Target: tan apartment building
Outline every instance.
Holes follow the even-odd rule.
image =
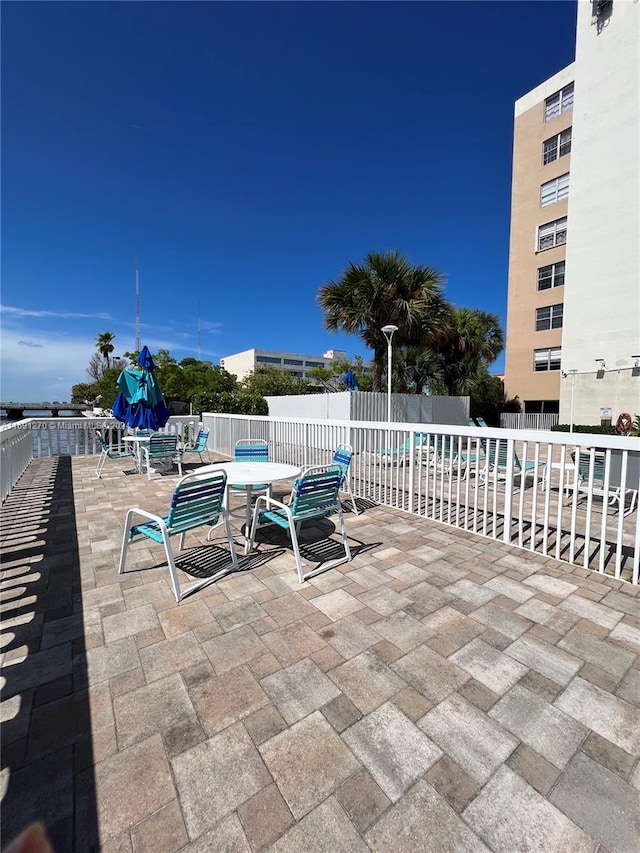
[[[511,222],[505,372],[505,387],[510,396],[517,395],[528,413],[559,413],[560,423],[596,424],[610,418],[614,424],[621,413],[640,414],[640,8],[640,3],[621,0],[578,0],[575,61],[515,102]]]
[[[525,412],[542,413],[559,413],[562,333],[571,154],[574,89],[574,67],[573,63],[517,101],[515,107],[511,220],[505,372],[505,386],[510,396],[519,396]]]

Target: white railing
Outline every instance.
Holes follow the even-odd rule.
[[[515,413],[508,413],[504,412],[500,414],[500,428],[516,429],[550,430],[559,423],[559,414],[553,414]]]
[[[126,434],[127,426],[112,417],[99,417],[91,418],[47,418],[41,419],[31,418],[18,423],[29,425],[32,433],[34,458],[65,455],[86,455],[100,452],[96,436],[96,429],[100,430],[108,441],[112,449],[124,449],[122,438]],[[199,422],[197,416],[171,416],[166,426],[158,431],[165,433],[176,433],[192,440],[197,432]]]
[[[250,437],[268,440],[272,460],[303,465],[329,463],[334,447],[343,441],[353,446],[355,454],[351,467],[352,488],[357,498],[372,501],[622,579],[639,583],[640,535],[638,496],[640,489],[640,441],[636,438],[489,428],[485,429],[429,424],[385,424],[377,422],[335,421],[233,415],[203,414],[203,425],[210,428],[209,449],[232,458],[236,440]]]
[[[97,417],[93,418],[28,418],[0,427],[0,477],[2,503],[33,458],[67,455],[89,455],[101,452],[96,437],[96,429],[100,429],[107,438],[112,449],[124,449],[122,440],[126,427],[114,418]],[[176,433],[188,440],[193,440],[198,430],[199,421],[197,416],[172,416],[161,432]]]
[[[31,430],[23,425],[25,421],[0,426],[0,479],[1,503],[5,500],[13,487],[25,471],[32,458],[32,451]]]

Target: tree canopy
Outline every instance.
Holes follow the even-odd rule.
[[[358,335],[365,345],[373,351],[372,391],[382,391],[383,366],[387,351],[387,341],[381,329],[390,323],[399,327],[393,341],[395,346],[418,344],[426,345],[443,330],[449,308],[442,294],[444,277],[432,267],[411,265],[403,255],[393,251],[385,254],[376,252],[369,253],[361,264],[350,263],[339,279],[320,286],[318,301],[324,313],[324,324],[327,329]]]

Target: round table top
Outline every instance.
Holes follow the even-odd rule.
[[[223,462],[202,466],[197,469],[197,473],[206,474],[212,471],[223,469],[227,474],[227,480],[229,484],[237,484],[252,485],[262,483],[266,483],[293,478],[299,475],[301,471],[300,466],[283,463],[239,461]]]

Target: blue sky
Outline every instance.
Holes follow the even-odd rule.
[[[114,332],[115,355],[133,349],[135,340],[135,251],[139,251],[142,339],[153,351],[166,347],[176,359],[198,355],[198,324],[201,357],[213,361],[253,346],[319,355],[331,347],[370,357],[358,338],[325,332],[317,299],[318,287],[372,250],[399,249],[413,262],[432,265],[447,276],[446,295],[453,303],[495,312],[505,321],[506,309],[513,101],[574,59],[576,2],[68,3],[2,3],[2,399],[67,400],[73,383],[84,381],[98,332]]]

